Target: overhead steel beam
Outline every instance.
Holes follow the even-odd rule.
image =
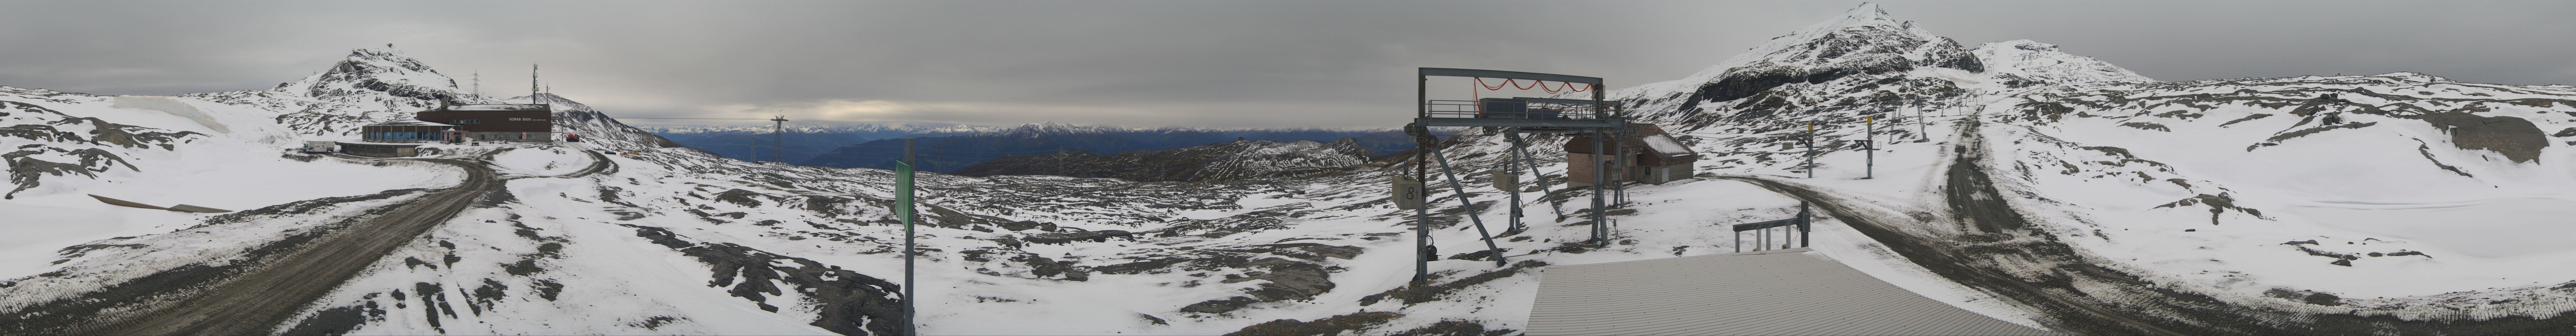
[[[1509,71],[1466,69],[1441,68],[1419,68],[1419,76],[1479,77],[1489,78],[1522,79],[1593,84],[1597,85],[1603,83],[1601,78],[1580,76]]]
[[[1418,120],[1420,124],[1432,127],[1547,127],[1570,128],[1616,128],[1624,125],[1624,121],[1615,118],[1595,119],[1513,119],[1491,118],[1457,118],[1431,117]]]
[[[1623,101],[1615,100],[1595,101],[1591,100],[1577,99],[1547,98],[1531,97],[1514,97],[1510,99],[1536,103],[1563,104],[1590,105],[1597,103],[1608,105],[1620,105]]]

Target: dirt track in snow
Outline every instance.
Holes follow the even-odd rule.
[[[214,283],[190,296],[147,304],[115,319],[86,325],[68,326],[66,334],[245,335],[270,333],[387,254],[453,218],[463,210],[503,190],[503,181],[484,162],[452,159],[418,159],[461,167],[469,176],[457,187],[436,191],[387,212],[305,244],[301,248],[234,277],[219,280],[203,279]],[[585,150],[594,160],[587,168],[564,177],[588,176],[614,167],[603,155]]]
[[[1753,176],[1727,176],[1817,204],[1823,211],[1915,263],[1951,281],[1996,295],[2043,316],[2040,322],[2058,331],[2089,335],[2206,334],[2280,335],[2291,334],[2576,334],[2576,313],[2545,319],[2511,316],[2480,321],[2408,321],[2385,315],[2321,314],[2237,305],[2204,295],[2163,288],[2118,270],[2110,269],[2036,225],[2013,208],[1994,182],[1991,155],[1976,118],[1963,119],[1953,145],[1943,194],[1952,224],[1924,222],[1891,210],[1783,179]],[[1916,225],[1957,225],[1956,235],[1924,236],[1941,230],[1907,229]]]

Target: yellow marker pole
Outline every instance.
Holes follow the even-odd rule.
[[[1875,137],[1874,130],[1874,117],[1865,118],[1866,135],[1863,141],[1865,153],[1865,177],[1861,179],[1870,179],[1874,178],[1874,142]]]

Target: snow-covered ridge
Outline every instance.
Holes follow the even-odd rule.
[[[2040,85],[2064,83],[2125,82],[2154,82],[2154,80],[2117,66],[2093,58],[2068,54],[2060,51],[2056,45],[2027,40],[2015,40],[1983,44],[1973,51],[1974,55],[1987,64],[1988,75],[1999,87],[1986,87],[1987,91],[1998,91]]]
[[[1691,76],[1611,91],[1607,96],[1626,101],[1630,115],[1644,119],[1674,122],[1711,123],[1723,121],[1767,120],[1784,124],[1820,123],[1856,119],[1891,110],[1887,105],[1932,105],[1973,95],[1999,95],[2034,86],[2119,81],[2153,81],[2099,60],[2059,53],[2054,46],[2025,40],[1991,43],[1972,50],[1910,22],[1893,20],[1876,5],[1863,4],[1834,19],[1780,36]],[[1679,131],[1698,131],[1701,126],[1685,125]],[[1795,111],[1801,115],[1772,116]]]
[[[1737,99],[1640,100],[1639,110],[1704,155],[1700,172],[1795,180],[1922,219],[1920,231],[1957,230],[1938,194],[1965,121],[1982,121],[2000,197],[2033,218],[2027,241],[2063,242],[2104,269],[2255,308],[2457,321],[2557,315],[2565,310],[2575,259],[2546,220],[2567,217],[2569,147],[2576,142],[2576,87],[2458,83],[2419,73],[2157,82],[2032,43],[1988,44],[1971,53],[1979,67],[1927,61],[1960,49],[1868,6],[1778,40],[1776,50],[1737,57],[1810,73]],[[1550,202],[1585,198],[1556,186],[1522,191],[1531,229],[1497,239],[1516,264],[1505,268],[1467,253],[1483,248],[1466,213],[1499,227],[1510,192],[1486,184],[1507,156],[1501,137],[1469,132],[1442,150],[1469,195],[1434,193],[1432,287],[1411,287],[1410,211],[1391,207],[1387,178],[1411,167],[1359,164],[1325,174],[1221,183],[1155,183],[1044,176],[922,176],[923,306],[924,334],[1130,333],[1203,334],[1281,330],[1358,334],[1507,333],[1521,326],[1538,266],[1719,253],[1733,247],[1713,225],[1784,218],[1798,202],[1745,184],[1715,179],[1629,187],[1635,211],[1621,211],[1620,244],[1597,249],[1566,245],[1585,234],[1553,216]],[[591,142],[518,148],[492,156],[510,175],[506,191],[397,250],[276,331],[285,334],[885,333],[903,228],[892,225],[890,172],[742,162],[676,146],[562,96],[536,97],[559,105],[558,122]],[[188,108],[119,108],[115,98],[0,87],[0,144],[16,162],[47,162],[39,184],[0,204],[13,232],[0,240],[1,318],[64,316],[19,308],[71,301],[125,280],[191,265],[217,267],[258,260],[246,253],[401,200],[405,189],[448,187],[455,169],[286,154],[296,139],[349,139],[349,125],[409,116],[396,92],[350,89],[332,100],[267,89],[167,98]],[[1925,295],[2021,323],[2042,317],[1920,271],[1843,223],[1828,217],[1818,225],[1820,250]],[[1349,152],[1349,144],[1266,143],[1225,169],[1256,172],[1332,166],[1345,162],[1313,151]],[[101,205],[83,193],[258,211],[228,218]],[[1620,90],[1616,97],[1698,96],[1749,61],[1704,78]],[[1563,176],[1561,137],[1537,136],[1528,141],[1544,175]],[[372,74],[430,76],[383,55],[361,53]],[[1862,180],[1860,139],[1877,135],[1875,179]],[[1107,127],[1035,124],[978,131],[1091,132]],[[1817,107],[1921,97],[1940,98],[1909,105],[1838,109]],[[603,157],[610,166],[590,176],[539,176],[560,173]],[[2002,269],[2027,279],[2063,279],[2067,269]],[[1809,166],[1798,143],[1810,135],[1822,154]],[[2010,88],[1997,74],[2012,74],[2044,83]],[[175,110],[191,111],[233,131],[225,134]]]

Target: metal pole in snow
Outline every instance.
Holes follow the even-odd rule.
[[[1861,179],[1870,179],[1874,178],[1874,118],[1865,118],[1865,128],[1868,135],[1864,137],[1865,161],[1865,177]]]
[[[1417,268],[1413,283],[1414,286],[1427,286],[1429,279],[1427,273],[1427,261],[1438,256],[1432,254],[1428,220],[1428,191],[1421,191],[1421,199],[1415,201],[1422,204],[1417,207],[1414,222],[1416,233],[1416,260]],[[1417,146],[1414,158],[1416,168],[1414,181],[1422,181],[1427,179],[1427,160],[1423,152],[1433,145],[1422,141],[1417,136]]]
[[[1601,234],[1607,224],[1602,214],[1602,184],[1610,184],[1610,176],[1607,176],[1607,166],[1602,161],[1602,142],[1605,142],[1605,133],[1596,128],[1592,135],[1592,155],[1588,155],[1584,160],[1592,160],[1592,242],[1597,246],[1610,246],[1610,239]]]
[[[1808,202],[1802,200],[1800,204],[1800,209],[1797,223],[1800,234],[1799,243],[1801,247],[1808,247],[1812,232],[1809,217],[1808,206]]]
[[[1611,146],[1614,157],[1612,166],[1616,168],[1619,173],[1617,179],[1612,180],[1614,197],[1611,205],[1624,209],[1627,202],[1627,196],[1624,191],[1625,181],[1634,181],[1633,170],[1628,159],[1628,154],[1625,150],[1624,139],[1629,136],[1630,130],[1623,123],[1618,129],[1618,135],[1613,137]]]
[[[918,286],[915,275],[915,237],[914,222],[915,218],[913,190],[914,165],[915,160],[914,149],[915,139],[906,138],[903,161],[898,163],[896,196],[899,200],[898,214],[904,226],[905,234],[904,264],[905,270],[905,279],[903,284],[904,320],[903,335],[918,335],[916,327],[915,293]]]
[[[1524,232],[1523,215],[1523,201],[1520,195],[1521,192],[1516,179],[1507,186],[1511,201],[1510,214],[1511,218],[1507,232]],[[1515,170],[1519,154],[1517,149],[1520,145],[1517,136],[1506,135],[1508,139],[1516,149],[1507,151],[1508,158],[1503,161],[1503,168],[1499,172],[1516,174]],[[1507,134],[1517,134],[1517,128],[1508,132]]]
[[[1807,147],[1805,168],[1808,178],[1813,178],[1814,174],[1815,166],[1813,162],[1815,155],[1815,125],[1811,123],[1808,126],[1806,143]]]
[[[1417,146],[1414,150],[1414,182],[1427,180],[1428,159],[1423,154],[1436,144],[1430,142],[1427,126],[1423,121],[1428,121],[1427,76],[1417,76],[1417,122],[1406,125],[1407,134],[1416,138]],[[1428,220],[1428,191],[1421,192],[1423,199],[1417,200],[1420,205],[1415,211],[1414,222],[1416,233],[1416,272],[1410,285],[1417,287],[1427,286],[1429,279],[1427,269],[1428,260],[1436,257],[1431,250]]]

